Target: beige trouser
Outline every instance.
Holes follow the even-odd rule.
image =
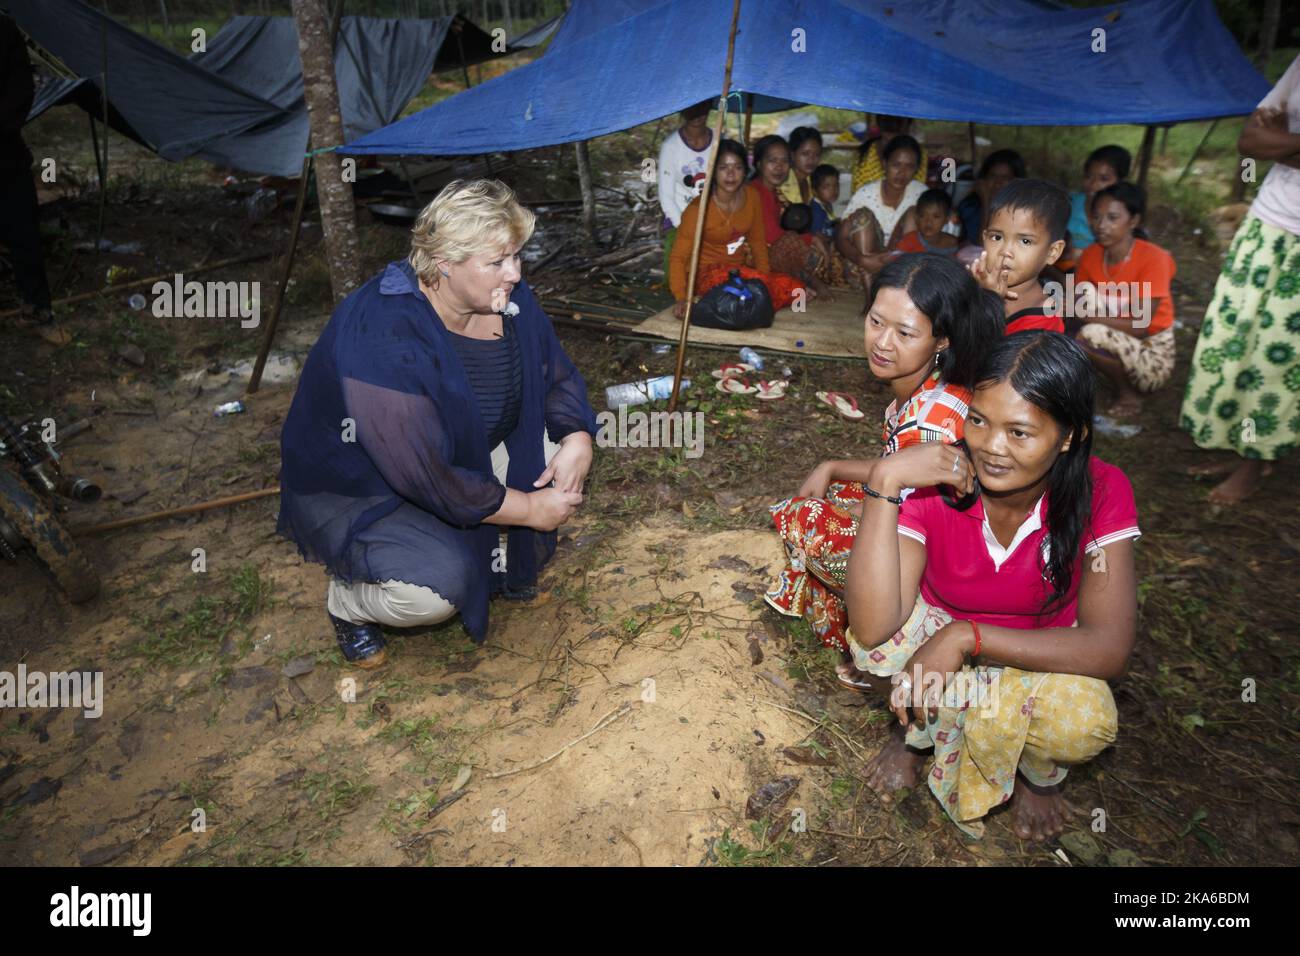
[[[457,612],[456,607],[430,588],[397,580],[347,583],[331,577],[328,584],[327,609],[331,615],[355,624],[371,622],[397,627],[428,626],[446,621]],[[490,453],[494,476],[499,483],[505,484],[509,458],[505,444],[501,443]],[[544,431],[544,457],[548,464],[560,448]],[[500,546],[505,557],[506,536],[503,531],[500,536]]]

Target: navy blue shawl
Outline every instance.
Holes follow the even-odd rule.
[[[307,358],[282,434],[281,506],[277,531],[296,543],[305,560],[320,562],[345,582],[396,579],[431,588],[457,606],[468,634],[478,643],[486,638],[489,596],[507,587],[521,588],[534,584],[541,566],[554,554],[556,535],[519,527],[509,528],[506,573],[491,570],[500,528],[482,521],[499,510],[506,492],[493,476],[486,432],[479,408],[447,330],[420,289],[410,264],[396,261],[340,303]],[[543,428],[554,442],[579,429],[595,435],[596,423],[584,380],[563,349],[527,283],[521,280],[510,297],[521,309],[514,322],[524,363],[519,424],[504,442],[510,457],[506,485],[527,493],[544,470]],[[412,505],[410,566],[397,567],[372,560],[371,549],[354,546],[357,534],[407,504]],[[440,560],[418,560],[418,548],[427,549],[432,534]]]

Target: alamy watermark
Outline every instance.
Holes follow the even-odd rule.
[[[599,428],[596,437],[596,446],[603,448],[684,448],[685,458],[700,458],[704,447],[704,412],[628,411],[628,405],[619,405],[617,412],[611,411],[599,412],[596,417]]]
[[[183,274],[177,272],[171,281],[159,280],[150,288],[154,298],[152,310],[154,316],[160,318],[186,317],[191,318],[217,318],[238,317],[242,328],[256,328],[260,323],[260,282],[212,281],[184,281]]]
[[[16,672],[0,671],[0,708],[12,707],[20,709],[33,708],[82,708],[85,718],[99,718],[103,711],[103,673],[99,671],[73,672],[52,672],[28,671],[25,664],[19,664]]]
[[[1134,329],[1144,329],[1150,326],[1153,310],[1153,301],[1150,282],[1076,282],[1074,274],[1067,274],[1064,283],[1049,281],[1042,285],[1046,298],[1044,309],[1050,316],[1086,319],[1106,316],[1131,318]]]

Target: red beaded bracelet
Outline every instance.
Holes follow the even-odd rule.
[[[978,624],[972,620],[968,623],[971,623],[975,638],[975,642],[971,657],[974,658],[980,655],[982,643],[982,639]]]

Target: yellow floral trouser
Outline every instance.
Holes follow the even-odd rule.
[[[1083,676],[1023,671],[1012,667],[968,666],[949,680],[935,718],[909,728],[906,743],[916,749],[934,748],[934,763],[927,777],[929,787],[953,822],[972,838],[983,836],[983,818],[989,810],[1011,799],[1017,769],[1035,786],[1054,786],[1065,778],[1069,765],[1089,761],[1117,738],[1117,711],[1107,682]],[[865,649],[855,642],[849,629],[848,642],[858,668],[882,677],[905,671],[912,655],[936,632],[954,619],[920,598],[900,632],[876,648]]]

